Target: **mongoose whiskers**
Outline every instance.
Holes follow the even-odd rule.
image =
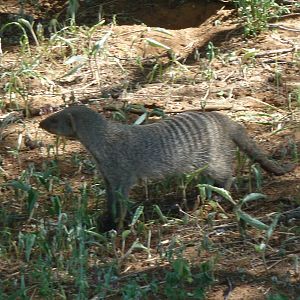
[[[230,189],[233,172],[233,162],[237,146],[254,160],[260,164],[263,169],[276,175],[281,175],[292,170],[294,165],[281,166],[271,160],[267,156],[249,136],[243,126],[231,120],[226,116],[216,112],[185,112],[159,122],[147,125],[126,125],[107,120],[100,114],[84,106],[71,106],[40,121],[40,127],[51,133],[79,140],[92,155],[104,179],[106,187],[109,220],[115,223],[120,215],[118,200],[118,192],[127,199],[130,188],[140,179],[159,178],[169,175],[192,172],[204,167],[204,174],[212,178],[218,186]]]

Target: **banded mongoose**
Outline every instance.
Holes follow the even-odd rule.
[[[191,172],[204,167],[204,174],[212,178],[218,186],[229,189],[232,181],[233,170],[232,166],[237,146],[254,160],[260,164],[263,169],[276,175],[281,175],[292,170],[294,165],[279,166],[276,162],[268,159],[266,155],[248,135],[243,126],[231,120],[226,116],[216,112],[186,112],[153,124],[143,125],[126,125],[110,121],[96,112],[84,106],[71,106],[40,121],[40,127],[51,133],[79,140],[92,155],[104,179],[106,187],[109,221],[115,222],[120,214],[118,202],[118,192],[127,199],[130,188],[140,179],[158,178],[174,174]]]

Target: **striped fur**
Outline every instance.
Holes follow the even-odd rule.
[[[108,208],[111,219],[115,219],[114,210],[118,202],[115,191],[120,191],[124,197],[128,197],[130,187],[136,183],[138,179],[161,178],[167,175],[191,172],[206,166],[204,173],[214,179],[217,185],[229,189],[232,181],[232,164],[237,146],[247,154],[255,161],[259,162],[265,170],[279,176],[292,170],[293,166],[283,167],[268,159],[266,155],[247,134],[243,126],[216,112],[199,113],[195,112],[186,112],[159,122],[147,125],[125,125],[109,121],[94,111],[83,106],[74,106],[65,109],[47,118],[40,123],[41,127],[51,133],[78,139],[92,155],[105,181],[108,201]]]

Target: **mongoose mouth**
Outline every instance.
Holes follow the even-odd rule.
[[[41,128],[49,132],[51,132],[51,129],[47,127],[49,126],[46,125],[46,121],[45,123],[46,120],[42,120],[39,124],[39,128]]]
[[[73,134],[71,135],[67,135],[64,133],[58,131],[57,128],[51,126],[54,126],[50,124],[48,119],[44,119],[46,120],[42,120],[39,124],[39,128],[41,128],[46,131],[52,134],[59,136],[64,137],[71,140],[76,140],[76,138]]]
[[[56,132],[58,131],[54,129],[56,128],[52,128],[49,123],[47,119],[44,120],[43,120],[39,123],[39,127],[50,133],[55,134],[59,134]]]

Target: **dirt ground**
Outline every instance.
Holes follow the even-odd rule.
[[[116,110],[130,104],[144,105],[147,110],[160,109],[169,115],[188,110],[217,110],[244,124],[250,134],[265,150],[282,162],[290,162],[300,148],[300,97],[300,15],[295,12],[274,22],[269,30],[246,40],[234,9],[222,2],[187,1],[181,5],[173,1],[136,1],[134,6],[131,1],[100,1],[103,5],[86,6],[82,2],[78,14],[78,23],[91,26],[98,19],[100,10],[106,22],[95,31],[89,43],[95,42],[111,31],[105,52],[92,67],[94,72],[86,65],[78,72],[65,76],[71,66],[64,63],[64,57],[70,56],[71,48],[57,49],[57,55],[52,51],[48,58],[37,67],[39,72],[48,78],[48,82],[42,82],[33,78],[27,78],[31,117],[23,118],[20,122],[7,125],[1,132],[0,149],[2,182],[17,178],[33,162],[40,167],[48,159],[46,146],[53,143],[56,138],[38,129],[38,123],[49,113],[71,102],[86,103],[110,117]],[[264,299],[270,291],[286,294],[291,299],[300,299],[300,274],[294,258],[300,255],[299,216],[281,223],[271,239],[266,258],[266,269],[260,255],[254,250],[254,246],[263,238],[261,231],[249,229],[246,241],[241,237],[236,226],[230,227],[226,225],[236,222],[230,206],[224,205],[228,220],[222,219],[222,214],[218,211],[215,228],[208,234],[220,256],[216,264],[216,282],[208,292],[207,299]],[[300,202],[300,171],[299,164],[291,173],[276,177],[264,173],[261,192],[268,196],[266,201],[253,202],[247,209],[247,213],[270,222],[271,213],[292,211],[298,207]],[[171,240],[174,236],[186,245],[184,256],[195,264],[211,253],[198,253],[195,247],[205,229],[190,225],[173,225],[165,229],[163,240]],[[69,180],[76,189],[84,179],[91,182],[95,178],[91,173],[78,171],[70,162],[73,154],[86,155],[84,149],[75,141],[68,141],[64,151],[60,150],[58,160],[61,167],[62,177]],[[123,276],[145,272],[158,272],[155,266],[160,265],[155,244],[156,238],[154,233],[152,259],[147,259],[143,252],[137,256],[138,260],[133,263],[129,260],[124,269]],[[39,11],[29,4],[24,7],[26,15],[32,15],[37,20],[44,19],[66,10],[66,5],[59,1],[40,1]],[[8,70],[18,62],[20,47],[6,37],[2,43],[0,72]],[[22,210],[19,203],[15,202],[11,191],[2,189],[0,193],[1,205],[11,211]],[[8,13],[19,13],[18,1],[0,1],[0,17],[6,18]],[[172,64],[167,49],[152,46],[144,41],[150,38],[171,48],[176,58]],[[2,115],[8,114],[10,101],[3,89],[6,83],[2,80],[0,95],[3,102]],[[74,40],[83,47],[88,44],[86,36],[79,31]],[[215,57],[209,63],[206,58],[210,41],[215,48]],[[25,138],[27,133],[33,141],[43,142],[43,147],[30,147]],[[286,246],[284,257],[281,252],[282,242],[288,236],[294,239]],[[21,133],[23,140],[16,159],[13,153]],[[140,114],[131,113],[129,119],[133,122]],[[132,195],[139,201],[143,196],[134,191]],[[234,197],[239,198],[247,194],[233,192]],[[116,24],[110,24],[116,14]],[[2,272],[9,266],[0,266]],[[158,71],[152,79],[154,69]],[[13,277],[14,272],[6,271]],[[36,51],[32,42],[32,51]],[[191,192],[192,202],[195,196]]]

